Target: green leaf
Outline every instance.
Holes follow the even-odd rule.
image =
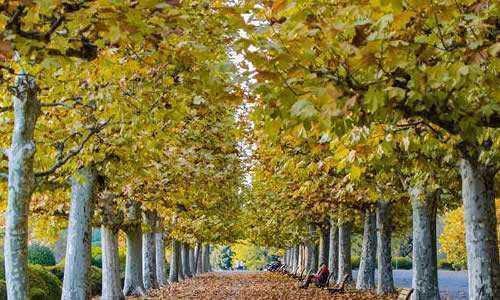
[[[301,99],[294,103],[294,104],[291,108],[291,112],[292,116],[300,117],[305,118],[309,118],[315,116],[318,112],[312,103],[307,100],[303,99]]]

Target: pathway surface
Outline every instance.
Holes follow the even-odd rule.
[[[395,299],[395,296],[382,298],[376,295],[369,293],[362,293],[354,291],[334,296],[324,290],[312,287],[306,290],[298,288],[298,284],[296,280],[281,274],[265,272],[217,272],[213,273],[208,273],[164,288],[153,293],[154,299],[316,299]]]
[[[442,297],[449,297],[446,299],[460,300],[467,299],[468,291],[467,271],[458,271],[438,270],[438,278],[440,293]],[[394,283],[397,288],[402,288],[404,287],[411,288],[412,284],[412,270],[394,270],[393,273],[394,279]],[[353,273],[354,278],[356,278],[357,270],[354,270]]]
[[[467,271],[456,271],[438,270],[438,279],[440,292],[441,296],[446,296],[454,300],[458,300],[467,299],[468,291]],[[412,270],[395,270],[394,273],[395,287],[411,287],[412,283]]]

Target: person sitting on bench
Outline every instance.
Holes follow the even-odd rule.
[[[326,264],[324,263],[323,263],[318,271],[315,275],[310,275],[306,278],[304,282],[300,287],[306,289],[312,283],[313,283],[318,287],[320,287],[324,285],[329,276],[329,270]]]
[[[274,262],[269,266],[268,270],[271,271],[277,271],[282,265],[280,261],[278,260]]]

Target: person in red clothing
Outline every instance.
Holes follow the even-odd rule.
[[[300,287],[301,288],[308,288],[311,282],[312,283],[319,287],[324,285],[328,279],[329,275],[329,270],[326,264],[322,263],[318,272],[314,275],[310,275],[306,278],[304,282]]]

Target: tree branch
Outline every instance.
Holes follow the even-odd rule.
[[[11,111],[13,110],[13,106],[11,105],[9,106],[0,106],[0,112],[4,112]]]
[[[61,106],[70,109],[72,109],[79,105],[85,106],[89,106],[82,103],[82,98],[80,97],[76,97],[74,98],[65,99],[63,100],[58,102],[40,103],[40,106],[43,107],[57,107]],[[70,104],[71,100],[73,103],[74,104]],[[94,107],[89,107],[92,108]]]
[[[10,155],[10,149],[8,148],[0,148],[0,154],[2,154],[8,158]]]
[[[35,177],[42,177],[50,175],[54,173],[65,164],[73,157],[79,154],[91,137],[99,132],[108,124],[110,120],[109,119],[95,127],[91,128],[89,133],[83,139],[79,146],[72,149],[64,156],[57,158],[55,164],[49,169],[45,171],[35,173]]]

